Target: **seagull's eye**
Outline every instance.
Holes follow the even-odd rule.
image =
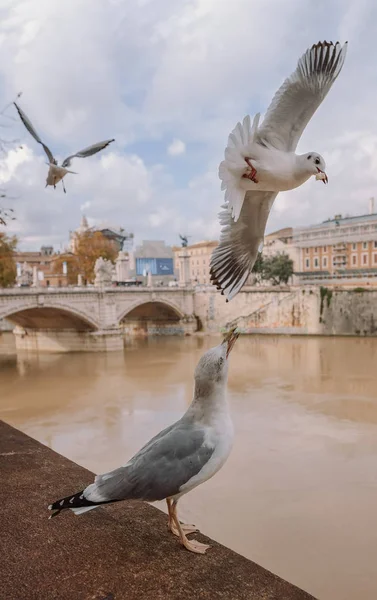
[[[311,154],[307,156],[308,161],[309,160],[313,157],[312,156]]]
[[[318,165],[320,164],[320,159],[317,157],[315,160],[315,164]]]

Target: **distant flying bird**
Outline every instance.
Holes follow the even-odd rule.
[[[27,116],[18,105],[14,101],[14,104],[23,123],[26,128],[36,141],[41,144],[49,160],[49,169],[46,181],[46,187],[50,185],[56,188],[56,184],[60,181],[62,181],[63,189],[66,194],[66,191],[63,180],[64,177],[67,173],[78,174],[67,169],[71,164],[71,160],[76,157],[81,158],[89,157],[106,148],[115,139],[112,139],[97,143],[90,146],[71,155],[64,159],[60,167],[50,150],[41,140]]]
[[[209,546],[194,540],[189,540],[185,535],[197,531],[195,526],[182,524],[177,517],[177,503],[181,497],[216,474],[226,461],[231,451],[233,440],[233,428],[226,395],[226,389],[228,373],[228,357],[239,335],[234,327],[226,335],[222,343],[206,352],[200,359],[195,371],[195,384],[193,400],[182,418],[156,435],[132,458],[123,466],[105,474],[96,476],[95,481],[83,490],[54,502],[48,509],[56,511],[49,518],[57,516],[62,510],[69,509],[75,513],[80,514],[106,504],[127,500],[139,500],[150,502],[166,499],[169,519],[168,524],[172,533],[179,537],[182,545],[193,553],[204,554]]]
[[[297,156],[295,151],[300,138],[307,124],[324,99],[341,71],[346,56],[347,42],[343,46],[326,42],[314,44],[300,59],[294,73],[286,79],[275,95],[265,115],[263,122],[259,125],[260,114],[255,115],[252,125],[249,116],[236,126],[229,137],[224,159],[219,168],[219,176],[222,181],[221,189],[225,191],[225,204],[219,216],[222,227],[220,242],[212,255],[210,266],[211,280],[229,300],[237,294],[246,281],[253,267],[259,249],[263,241],[266,224],[273,203],[279,191],[287,191],[300,186],[312,176],[328,183],[324,160],[316,151]]]

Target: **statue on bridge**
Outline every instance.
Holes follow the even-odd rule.
[[[114,266],[111,261],[106,259],[100,256],[96,261],[94,268],[95,277],[94,286],[111,286],[114,270]]]
[[[181,244],[182,248],[186,248],[188,245],[188,236],[182,236],[180,233],[179,236],[181,240]]]

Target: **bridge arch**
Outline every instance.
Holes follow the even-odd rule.
[[[123,322],[126,318],[129,319],[135,317],[140,317],[152,315],[156,315],[160,314],[161,316],[170,315],[172,320],[177,321],[181,320],[185,316],[177,305],[169,301],[165,299],[153,300],[144,300],[136,302],[122,311],[118,317],[119,323]]]
[[[35,303],[19,303],[15,306],[11,307],[4,311],[1,311],[0,318],[6,319],[19,326],[30,329],[54,329],[59,330],[70,329],[74,329],[78,331],[96,331],[99,327],[95,320],[84,312],[76,308],[57,303],[45,303],[41,304]]]
[[[184,334],[184,327],[182,321],[184,315],[177,306],[163,299],[157,300],[148,300],[135,303],[124,311],[119,320],[119,322],[125,334],[133,336],[166,335],[175,335]]]

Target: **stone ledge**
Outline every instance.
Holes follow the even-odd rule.
[[[0,420],[0,517],[3,546],[1,565],[1,598],[9,600],[156,600],[220,599],[227,600],[309,600],[313,597],[245,558],[211,540],[212,549],[203,557],[186,552],[167,530],[165,516],[157,509],[144,503],[126,502],[103,509],[98,509],[80,517],[65,513],[54,520],[48,520],[47,504],[58,497],[77,491],[92,481],[92,474]],[[197,537],[202,541],[209,540],[201,534]]]

